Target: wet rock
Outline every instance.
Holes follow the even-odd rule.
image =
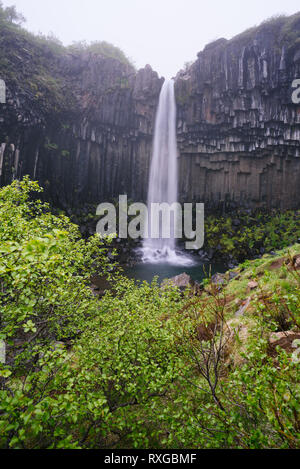
[[[203,250],[200,250],[198,253],[198,254],[200,257],[200,259],[204,262],[208,262],[209,260],[209,258],[207,252]]]
[[[215,254],[215,250],[213,248],[209,248],[207,252],[207,256],[209,260],[212,260]]]
[[[258,286],[258,283],[255,281],[250,281],[248,284],[248,290],[253,291],[251,290],[255,290]]]
[[[286,258],[280,258],[275,260],[270,264],[269,269],[269,270],[273,271],[275,270],[279,270],[286,262]]]
[[[229,272],[228,276],[229,280],[230,281],[238,277],[239,275],[239,273],[237,272]]]
[[[238,219],[234,219],[232,223],[234,227],[239,227],[241,225],[241,221]]]
[[[300,255],[297,255],[296,257],[295,255],[292,261],[292,265],[294,269],[299,270],[300,268]]]
[[[247,310],[251,302],[251,298],[248,298],[248,299],[244,301],[239,309],[236,313],[235,316],[238,317],[242,317]]]
[[[225,285],[226,281],[225,275],[217,273],[211,279],[211,281],[214,285],[221,286]]]
[[[204,250],[200,250],[199,249],[198,254],[200,257],[204,257],[206,254]]]
[[[166,286],[167,285],[176,287],[183,291],[187,288],[193,287],[195,283],[189,275],[185,273],[182,274],[169,279],[164,280],[162,286]]]
[[[294,341],[300,339],[300,333],[299,333],[292,331],[285,331],[287,332],[282,332],[274,333],[270,336],[269,343],[269,351],[270,355],[275,356],[277,355],[276,348],[280,347],[289,353],[293,353],[295,350],[293,346]]]

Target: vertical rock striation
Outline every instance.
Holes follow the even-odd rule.
[[[0,185],[10,183],[13,178],[19,178],[26,174],[38,180],[45,189],[47,195],[55,204],[65,208],[78,206],[88,202],[97,203],[125,194],[136,200],[146,200],[149,168],[152,146],[152,139],[156,108],[163,80],[148,66],[137,72],[131,65],[115,59],[84,51],[76,53],[53,51],[44,45],[40,46],[29,37],[14,34],[8,30],[0,30],[0,38],[5,51],[5,58],[10,67],[0,69],[0,76],[5,79],[7,86],[7,104],[0,107]]]
[[[109,200],[126,193],[133,200],[146,201],[155,116],[163,80],[148,66],[138,72],[127,62],[85,50],[74,52],[63,48],[57,49],[19,29],[0,24],[0,79],[6,80],[7,102],[0,105],[0,184],[4,185],[27,174],[39,181],[46,191],[46,196],[56,204],[65,208]],[[180,162],[180,199],[186,201],[201,201],[213,207],[236,206],[293,208],[300,206],[300,106],[292,102],[292,84],[294,79],[300,79],[300,14],[269,21],[230,40],[221,39],[209,45],[200,53],[195,63],[177,75],[175,86],[178,111],[177,131]]]
[[[300,106],[292,102],[292,83],[295,78],[300,78],[300,14],[290,17],[271,20],[230,40],[221,39],[207,46],[198,56],[198,60],[191,66],[177,75],[176,88],[178,108],[178,136],[180,153],[181,177],[180,192],[183,200],[201,200],[213,206],[221,204],[278,207],[295,207],[300,205]]]

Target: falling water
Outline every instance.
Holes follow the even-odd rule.
[[[170,205],[177,202],[178,186],[177,151],[176,126],[176,106],[173,80],[166,80],[161,91],[156,118],[153,151],[150,173],[148,196],[148,205],[149,215],[151,212],[151,204],[156,203],[167,203]],[[144,240],[143,249],[143,261],[153,263],[166,262],[176,264],[187,264],[189,259],[176,251],[176,241],[174,235],[174,221],[171,217],[171,237],[165,240],[162,236],[156,239],[150,237]],[[156,225],[156,229],[161,233],[161,221],[153,219],[149,223],[149,231],[151,228],[151,224]]]

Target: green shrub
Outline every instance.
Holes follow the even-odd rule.
[[[296,243],[300,237],[300,215],[298,211],[289,211],[283,212],[275,210],[268,212],[258,210],[250,215],[242,212],[236,215],[240,223],[236,226],[233,218],[229,216],[225,217],[207,216],[205,222],[205,248],[212,248],[218,251],[219,256],[233,255],[238,262],[243,262],[261,254],[261,250],[263,247],[265,252],[269,252],[282,249],[290,246]]]
[[[124,64],[132,66],[132,63],[121,49],[105,41],[94,41],[89,44],[84,41],[79,42],[74,42],[68,49],[74,53],[88,52],[108,58],[112,58],[117,60]]]
[[[156,281],[139,285],[117,273],[110,275],[111,265],[103,241],[96,235],[88,241],[81,240],[78,229],[63,215],[55,216],[50,213],[48,205],[38,200],[39,185],[26,178],[0,190],[0,341],[6,345],[6,362],[0,364],[0,448],[84,448],[300,448],[299,362],[286,352],[278,350],[275,358],[268,354],[268,337],[277,325],[271,313],[280,299],[279,293],[273,298],[274,304],[268,307],[258,295],[254,300],[256,313],[253,318],[253,327],[238,366],[228,359],[235,343],[240,343],[237,332],[227,325],[227,297],[215,285],[206,283],[206,290],[199,299],[169,286],[161,289]],[[300,279],[295,271],[295,282],[285,291],[280,306],[289,310],[291,319],[299,317]],[[105,275],[113,287],[101,300],[93,295],[89,280],[96,272]],[[290,325],[299,330],[297,320]]]
[[[104,447],[115,434],[128,434],[129,426],[131,445],[136,446],[147,439],[144,427],[140,422],[142,413],[151,412],[151,401],[167,393],[174,379],[179,358],[174,347],[173,322],[166,320],[162,329],[162,315],[167,315],[181,300],[178,291],[165,291],[162,295],[159,285],[136,287],[133,281],[119,278],[113,293],[108,293],[101,302],[93,296],[89,283],[95,271],[107,274],[110,265],[106,254],[107,250],[97,235],[86,242],[80,239],[77,227],[64,216],[52,216],[47,205],[30,198],[31,193],[40,191],[38,185],[26,178],[0,190],[0,259],[0,272],[1,340],[6,343],[7,361],[0,368],[1,384],[0,415],[0,447],[16,448]]]

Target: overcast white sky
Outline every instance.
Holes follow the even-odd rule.
[[[106,40],[121,48],[134,62],[139,69],[149,63],[162,76],[169,77],[175,75],[187,61],[195,60],[197,54],[208,42],[221,37],[230,38],[248,28],[255,25],[272,16],[280,13],[293,14],[300,10],[299,0],[194,0],[2,0],[5,6],[15,4],[18,10],[23,13],[27,20],[26,27],[31,31],[47,34],[52,32],[66,45],[79,40]]]

